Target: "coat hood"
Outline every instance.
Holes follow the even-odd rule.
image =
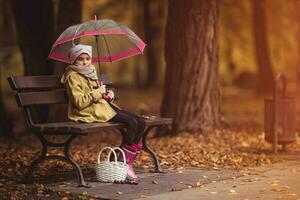
[[[79,73],[75,71],[70,68],[70,66],[68,66],[65,70],[65,71],[62,76],[60,82],[61,80],[61,83],[65,85],[69,77],[73,74]]]

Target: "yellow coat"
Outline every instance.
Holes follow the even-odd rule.
[[[63,75],[62,74],[61,82],[66,86],[69,99],[68,106],[68,118],[73,121],[92,122],[106,122],[112,118],[116,115],[116,113],[106,100],[103,99],[99,89],[90,89],[87,79],[81,75],[77,72],[69,68],[68,67]],[[91,81],[91,86],[97,86],[97,81]]]

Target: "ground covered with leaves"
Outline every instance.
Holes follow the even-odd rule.
[[[206,135],[200,134],[181,133],[175,136],[167,136],[159,138],[152,137],[148,140],[149,146],[153,148],[157,153],[162,166],[166,168],[179,168],[187,166],[213,168],[234,169],[238,170],[281,161],[279,157],[274,156],[271,152],[271,145],[265,142],[263,128],[262,124],[261,99],[244,97],[246,99],[234,99],[237,101],[241,100],[239,109],[232,104],[232,98],[223,98],[224,107],[222,111],[224,124],[224,128],[218,129]],[[39,141],[34,138],[33,135],[23,134],[16,139],[1,138],[0,155],[1,159],[0,166],[0,190],[1,198],[6,199],[24,199],[28,198],[41,199],[47,198],[52,199],[72,199],[72,194],[62,194],[54,193],[50,190],[42,183],[30,185],[22,184],[21,180],[32,160],[38,157],[40,146]],[[85,169],[85,173],[93,170],[93,166],[96,162],[98,151],[105,146],[116,146],[120,144],[120,134],[113,132],[91,134],[87,137],[83,136],[74,141],[72,148],[73,158]],[[71,166],[59,161],[47,161],[38,167],[35,179],[42,181],[42,176],[47,179],[59,175],[75,177]],[[142,152],[135,164],[143,168],[149,168],[153,167],[151,158],[147,153]],[[296,142],[288,146],[289,151],[293,151],[300,152],[300,139],[298,137]],[[54,149],[50,149],[50,154],[62,154],[64,153]],[[82,195],[76,198],[85,199],[94,199],[87,196]],[[48,138],[56,141],[60,141],[64,138]],[[247,99],[247,103],[243,100]]]
[[[174,137],[152,138],[149,141],[149,145],[155,149],[160,159],[162,166],[168,168],[178,168],[188,166],[214,168],[241,169],[280,161],[281,160],[271,154],[271,146],[265,142],[262,133],[233,132],[228,129],[221,129],[207,135],[201,135],[184,133],[179,136]],[[46,188],[44,184],[26,185],[20,183],[21,179],[31,161],[38,156],[39,143],[31,136],[20,139],[19,141],[11,140],[2,140],[2,144],[0,150],[0,155],[2,159],[0,166],[0,193],[5,194],[13,199],[21,199],[27,196],[37,195],[37,197],[53,197],[54,194]],[[116,141],[119,135],[112,133],[100,133],[78,139],[74,144],[72,150],[74,158],[78,161],[83,168],[88,168],[86,171],[92,170],[92,166],[96,163],[97,155],[100,148],[107,145],[117,145]],[[47,161],[38,168],[36,179],[40,177],[55,176],[55,174],[69,174],[74,176],[71,166],[62,162],[52,161]],[[138,159],[136,165],[147,169],[153,167],[151,159],[147,153],[143,152]],[[289,149],[295,151],[300,149],[300,140],[298,139],[297,143],[292,144]],[[52,150],[51,153],[63,153]],[[55,194],[59,200],[61,195]]]

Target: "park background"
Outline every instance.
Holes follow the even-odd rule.
[[[51,46],[62,32],[71,25],[91,20],[95,14],[101,19],[112,19],[127,26],[135,32],[147,45],[143,54],[110,64],[104,64],[105,73],[109,76],[116,87],[119,98],[116,103],[129,111],[151,115],[161,115],[172,114],[172,110],[166,110],[167,101],[172,101],[166,97],[175,93],[179,86],[166,81],[167,67],[180,70],[186,66],[170,62],[173,58],[182,61],[189,56],[197,56],[202,46],[208,43],[194,43],[194,48],[191,44],[187,52],[182,51],[175,43],[176,36],[180,43],[183,39],[177,35],[187,30],[188,34],[181,35],[186,42],[191,38],[197,38],[197,34],[209,35],[213,30],[214,38],[208,42],[214,45],[212,64],[200,66],[205,72],[210,71],[217,75],[213,79],[215,89],[220,96],[218,101],[206,103],[218,114],[210,116],[215,123],[208,127],[203,127],[201,123],[194,126],[179,126],[164,137],[154,138],[149,143],[155,147],[163,167],[174,167],[189,166],[240,169],[244,167],[276,162],[279,160],[271,155],[271,145],[264,141],[264,99],[272,97],[275,76],[282,72],[288,79],[288,95],[296,98],[297,118],[299,114],[300,17],[300,0],[220,0],[206,1],[202,5],[201,1],[134,0],[32,0],[24,2],[15,0],[0,0],[0,95],[0,133],[5,144],[0,152],[2,157],[1,172],[5,180],[19,180],[32,159],[38,155],[38,144],[27,130],[22,111],[18,108],[14,98],[14,94],[7,81],[7,77],[21,75],[60,74],[66,65],[46,58]],[[77,142],[73,150],[74,157],[81,164],[91,164],[95,162],[95,156],[100,146],[117,144],[112,133],[96,135]],[[46,162],[40,169],[41,176],[59,170],[67,171],[71,168],[62,163]],[[150,158],[142,154],[137,164],[146,168],[151,166]],[[26,29],[22,20],[30,11],[33,17],[28,18],[35,31]],[[177,83],[186,85],[182,89],[188,97],[189,79],[176,79]],[[193,22],[188,13],[199,8],[202,13]],[[287,147],[289,151],[299,151],[300,144],[298,136],[297,141]],[[182,117],[174,121],[185,121],[191,117],[188,112],[181,112]],[[23,60],[24,52],[29,52],[30,61]],[[204,16],[211,16],[210,23],[205,23]],[[59,112],[48,117],[60,116]],[[202,84],[198,88],[204,88],[208,85]],[[188,25],[196,28],[192,32]],[[181,55],[177,55],[176,50],[181,51]],[[173,91],[168,94],[167,88]],[[177,12],[181,7],[183,12]],[[168,29],[168,19],[171,24]],[[187,98],[185,103],[189,103]]]

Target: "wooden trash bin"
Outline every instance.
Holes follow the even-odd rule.
[[[277,144],[281,144],[284,150],[286,150],[286,144],[296,141],[296,117],[295,98],[287,97],[286,94],[286,89],[287,85],[285,76],[283,74],[279,74],[277,77],[275,82],[274,97],[273,99],[264,99],[264,120],[265,140],[273,144],[273,152],[277,154]],[[283,95],[279,96],[279,89],[278,85],[280,80],[282,83],[282,94]]]

